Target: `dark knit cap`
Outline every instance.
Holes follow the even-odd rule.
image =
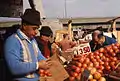
[[[34,9],[26,9],[24,13],[21,17],[22,21],[26,22],[32,25],[41,25],[42,24],[40,20],[40,12]]]
[[[38,31],[40,31],[40,35],[51,36],[53,33],[50,27],[48,26],[42,26],[41,30]]]

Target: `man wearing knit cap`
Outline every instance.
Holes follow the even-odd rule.
[[[52,37],[53,33],[50,27],[48,26],[42,26],[41,30],[39,30],[40,34],[40,36],[36,37],[36,40],[38,44],[38,46],[42,53],[46,58],[48,58],[52,55],[51,48],[51,44],[53,43],[50,43],[50,38]]]
[[[26,9],[24,13],[21,17],[22,21],[21,24],[20,29],[18,29],[16,33],[12,34],[11,36],[7,38],[5,45],[5,59],[10,70],[10,71],[14,77],[13,81],[37,81],[39,80],[39,76],[37,72],[39,68],[40,69],[47,69],[51,66],[51,62],[50,59],[46,59],[41,53],[41,52],[38,47],[37,44],[36,40],[34,38],[38,32],[39,25],[41,25],[40,18],[40,14],[37,10],[33,9]]]

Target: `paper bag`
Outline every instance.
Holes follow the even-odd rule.
[[[55,81],[57,80],[58,81],[63,81],[70,76],[68,74],[67,72],[64,68],[62,64],[61,64],[59,60],[58,55],[54,54],[51,58],[52,62],[52,65],[49,70],[52,75],[52,77],[53,77]]]
[[[51,77],[46,77],[46,81],[53,81],[57,81],[53,79],[55,78]]]
[[[75,57],[74,56],[73,52],[64,52],[61,54],[66,60],[66,61],[70,61],[73,60],[71,59]]]
[[[45,77],[41,77],[40,76],[39,81],[46,81],[46,78]]]
[[[45,76],[46,77],[40,77],[40,80],[38,81],[55,81],[53,77],[49,77]]]

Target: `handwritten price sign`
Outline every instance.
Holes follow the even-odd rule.
[[[85,44],[80,44],[78,47],[78,54],[84,54],[92,52],[91,51],[91,49],[89,43],[83,43]]]

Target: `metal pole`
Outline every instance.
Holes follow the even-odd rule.
[[[65,7],[65,18],[67,18],[67,5],[66,0],[65,1],[65,5],[64,3]]]

